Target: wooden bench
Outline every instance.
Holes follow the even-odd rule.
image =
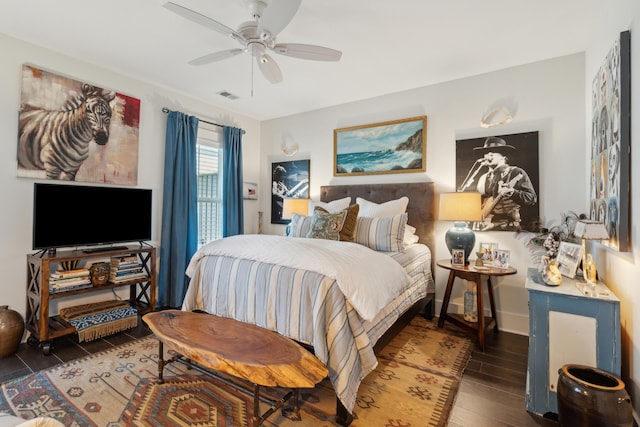
[[[254,407],[253,426],[258,427],[270,415],[285,404],[289,399],[294,398],[294,411],[298,412],[298,388],[312,388],[329,374],[326,367],[313,355],[292,340],[272,331],[253,325],[209,314],[174,310],[168,310],[145,314],[143,320],[160,341],[158,366],[160,382],[162,382],[164,366],[177,360],[197,368],[198,366],[224,373],[254,384]],[[260,386],[289,388],[294,389],[270,407],[264,414],[259,414]],[[164,361],[163,344],[180,355]]]

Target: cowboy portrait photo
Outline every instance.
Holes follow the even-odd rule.
[[[458,140],[456,142],[456,189],[460,192],[481,192],[482,208],[482,220],[472,223],[471,227],[477,231],[536,231],[539,226],[539,201],[538,187],[539,177],[538,132],[525,133]]]

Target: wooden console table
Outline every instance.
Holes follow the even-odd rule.
[[[253,325],[226,318],[208,314],[175,310],[167,310],[147,314],[142,318],[160,341],[158,366],[159,380],[163,382],[163,370],[165,365],[178,360],[191,365],[191,360],[205,368],[225,373],[254,384],[254,409],[253,426],[258,427],[270,415],[292,397],[294,398],[294,410],[298,411],[298,388],[312,388],[329,374],[326,367],[314,356],[297,343],[275,332]],[[260,397],[259,386],[292,388],[295,390],[286,395],[261,416],[259,405]],[[163,359],[163,343],[180,355],[167,361]]]
[[[436,261],[437,265],[442,268],[450,270],[449,276],[438,322],[438,327],[442,328],[447,320],[457,325],[457,326],[477,332],[479,348],[484,352],[485,334],[485,329],[493,325],[494,332],[498,332],[498,325],[491,277],[496,276],[503,276],[517,274],[517,269],[510,267],[505,269],[485,266],[481,267],[475,267],[472,260],[468,266],[458,266],[452,265],[450,259]],[[476,283],[478,323],[465,321],[461,315],[447,313],[449,302],[451,295],[455,277],[471,281]],[[487,276],[486,282],[489,298],[491,317],[485,319],[484,312],[483,299],[482,276]]]

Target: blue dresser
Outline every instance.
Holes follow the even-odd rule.
[[[578,288],[585,284],[581,277],[574,280],[563,276],[561,286],[546,286],[536,268],[529,268],[525,287],[529,295],[529,347],[526,392],[526,408],[528,412],[543,415],[547,413],[558,413],[556,389],[559,369],[566,364],[581,364],[599,368],[620,377],[621,372],[620,333],[620,308],[618,298],[601,283],[597,284],[595,296],[587,296]]]

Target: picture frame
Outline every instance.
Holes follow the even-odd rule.
[[[504,134],[456,140],[456,192],[477,192],[481,193],[482,209],[482,221],[471,221],[469,227],[474,231],[501,231],[516,232],[525,231],[538,232],[540,227],[539,150],[539,131],[523,132],[522,133]],[[499,190],[505,188],[513,188],[518,195],[514,200]]]
[[[496,255],[496,252],[498,248],[498,244],[493,242],[481,242],[479,245],[479,257],[481,257],[483,265],[493,266],[493,262]]]
[[[140,111],[140,99],[109,89],[53,72],[34,65],[22,64],[21,93],[17,145],[17,177],[28,178],[136,186],[138,174]],[[68,150],[44,142],[51,140],[54,134]],[[91,114],[85,114],[89,105],[93,105]],[[60,164],[66,165],[61,169]]]
[[[426,171],[426,155],[427,115],[403,119],[344,128],[334,129],[334,176],[346,176],[422,172]]]
[[[631,60],[630,31],[623,31],[607,53],[592,82],[592,124],[590,170],[590,219],[605,223],[610,238],[600,243],[620,252],[628,252],[631,247],[630,203],[629,199],[631,178],[630,173],[631,105]]]
[[[464,249],[452,249],[451,251],[452,259],[451,257],[451,262],[452,266],[465,266],[465,253]]]
[[[248,182],[243,182],[243,199],[248,200],[256,200],[258,199],[257,190],[257,185],[256,183]]]
[[[510,250],[504,249],[498,249],[497,248],[495,258],[494,256],[493,266],[499,268],[503,269],[507,269],[509,266],[510,254]]]
[[[582,245],[563,241],[561,241],[556,259],[559,265],[559,270],[562,275],[573,279],[576,275],[578,266],[580,263],[582,256]]]
[[[289,224],[290,220],[282,218],[284,203],[284,198],[309,198],[310,172],[310,160],[297,160],[272,163],[271,216],[271,224]]]

